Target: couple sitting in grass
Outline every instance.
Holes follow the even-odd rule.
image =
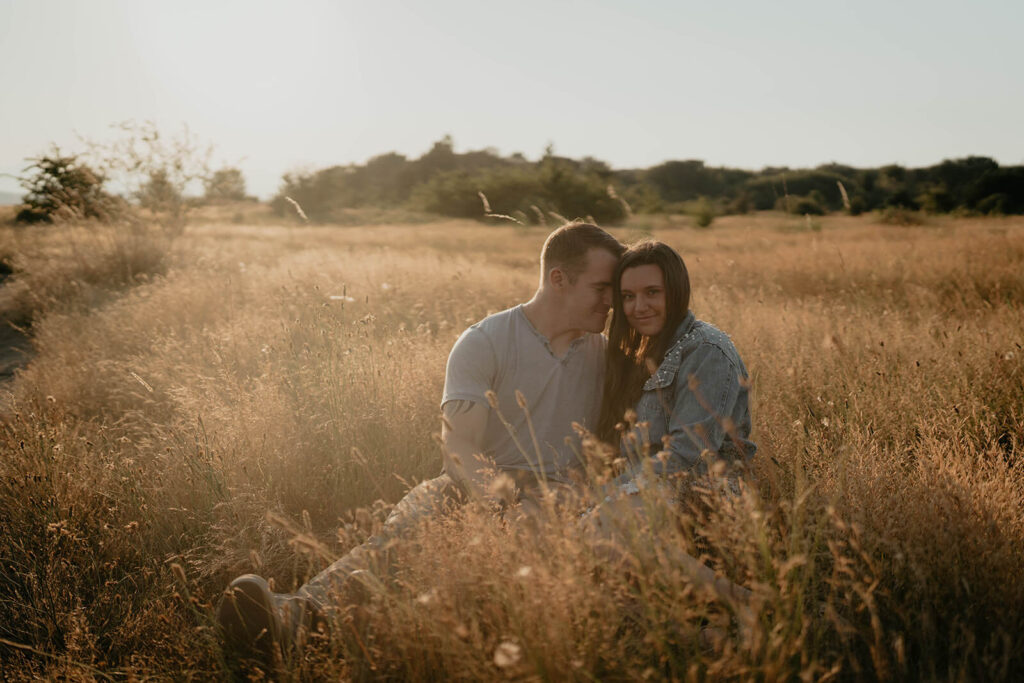
[[[442,401],[444,474],[416,485],[395,507],[380,534],[348,553],[292,594],[271,593],[266,580],[251,574],[233,580],[219,606],[218,617],[231,650],[272,659],[310,628],[329,626],[332,613],[358,597],[375,572],[386,571],[386,546],[432,513],[468,500],[481,500],[502,509],[511,502],[532,510],[551,490],[578,491],[583,472],[578,424],[605,443],[620,445],[622,473],[600,492],[604,502],[581,517],[584,530],[614,547],[613,515],[643,515],[642,490],[673,500],[696,479],[705,479],[725,495],[735,494],[756,446],[750,440],[747,372],[730,338],[710,324],[697,320],[689,309],[690,282],[680,255],[664,243],[644,241],[627,248],[598,226],[572,222],[552,232],[542,248],[540,287],[530,301],[490,316],[464,331],[449,355]],[[680,550],[672,554],[695,582],[706,585],[727,600],[743,602],[750,594]],[[610,308],[613,312],[607,338],[603,335]]]

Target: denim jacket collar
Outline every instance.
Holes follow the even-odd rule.
[[[675,332],[672,343],[657,370],[645,383],[643,387],[644,391],[663,389],[673,382],[682,360],[682,356],[686,339],[696,330],[695,317],[692,311],[688,311],[686,316]]]

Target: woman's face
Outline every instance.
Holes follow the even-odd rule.
[[[623,311],[629,324],[639,333],[646,336],[653,336],[660,333],[666,322],[666,299],[663,273],[657,265],[647,264],[626,269],[621,276],[621,288]]]

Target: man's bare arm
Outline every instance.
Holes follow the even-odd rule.
[[[490,407],[486,403],[462,400],[452,400],[445,403],[442,409],[444,417],[442,424],[442,441],[444,452],[444,463],[446,472],[472,496],[479,499],[488,499],[488,477],[483,473],[487,466],[480,456],[483,451],[483,439]]]

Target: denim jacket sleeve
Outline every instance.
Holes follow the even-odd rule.
[[[705,342],[700,344],[684,359],[674,377],[675,385],[670,405],[664,406],[668,412],[667,436],[670,440],[667,449],[669,456],[663,463],[660,457],[654,464],[654,471],[660,475],[690,469],[702,469],[706,466],[700,455],[705,449],[717,454],[721,450],[727,434],[721,421],[732,415],[740,392],[738,369],[724,350],[713,344]]]
[[[749,439],[751,428],[748,386],[745,381],[747,371],[734,345],[727,335],[713,326],[694,319],[691,312],[677,330],[677,341],[666,353],[660,365],[644,384],[642,394],[636,406],[637,426],[633,433],[637,437],[622,441],[622,452],[629,464],[626,470],[615,482],[623,486],[649,467],[654,475],[666,475],[686,471],[703,474],[709,463],[701,455],[706,450],[728,465],[747,465],[755,454],[758,446]],[[637,443],[649,444],[649,448],[637,449]],[[645,458],[641,453],[651,453]]]

